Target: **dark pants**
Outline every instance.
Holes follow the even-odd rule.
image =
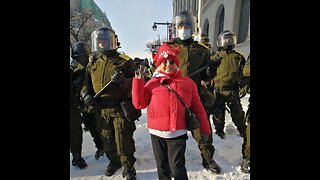
[[[250,161],[250,103],[247,111],[246,114],[246,120],[247,124],[246,131],[244,139],[242,146],[242,149],[243,159],[249,159]]]
[[[205,168],[210,164],[208,163],[212,162],[215,149],[213,145],[213,140],[212,133],[209,136],[209,138],[206,142],[202,142],[201,139],[201,134],[200,129],[195,129],[197,130],[191,131],[191,133],[193,138],[197,141],[199,150],[200,150],[202,159],[202,164]],[[211,132],[213,131],[212,130],[210,125]],[[210,122],[208,123],[210,124]]]
[[[125,119],[120,106],[110,107],[103,107],[98,106],[96,112],[97,124],[97,128],[100,134],[104,146],[104,150],[108,159],[109,159],[111,163],[118,165],[122,164],[121,165],[126,168],[132,168],[136,160],[134,156],[135,148],[135,142],[133,138],[133,134],[136,129],[135,122],[130,122],[126,119]]]
[[[244,112],[237,92],[231,91],[222,91],[216,93],[216,100],[214,104],[213,113],[213,122],[215,126],[216,131],[218,132],[222,132],[224,131],[225,121],[225,112],[226,108],[225,106],[226,104],[229,108],[231,112],[231,118],[240,134],[245,134],[246,125],[245,124]]]
[[[95,144],[95,147],[99,150],[103,150],[103,143],[101,139],[100,135],[97,129],[97,123],[94,112],[92,113],[88,113],[82,112],[83,115],[82,118],[83,123],[87,129],[88,129]]]
[[[74,158],[80,158],[81,156],[82,145],[83,137],[82,123],[80,112],[80,110],[79,109],[72,105],[70,105],[70,150]]]
[[[202,166],[206,168],[210,162],[212,162],[215,149],[213,144],[213,140],[212,133],[209,135],[209,139],[205,142],[200,141],[201,139],[201,132],[199,130],[191,131],[192,135],[193,138],[197,141],[199,150],[200,150],[202,159]],[[207,119],[209,123],[210,129],[211,133],[212,132],[212,128],[210,120],[210,113],[212,109],[213,104],[215,100],[215,95],[212,94],[208,89],[203,86],[199,86],[198,89],[199,95],[204,108],[207,114]]]
[[[187,171],[185,167],[185,159],[186,141],[188,138],[187,134],[174,138],[172,138],[168,139],[159,137],[151,134],[151,138],[154,155],[156,160],[158,175],[159,180],[171,180],[171,178],[170,171],[175,180],[188,180],[187,173]]]

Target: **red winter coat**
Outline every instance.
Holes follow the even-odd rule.
[[[132,87],[132,101],[134,106],[138,109],[143,109],[148,106],[147,110],[148,120],[148,128],[159,130],[168,131],[175,131],[181,129],[186,129],[186,121],[184,107],[175,95],[165,86],[160,85],[165,79],[168,83],[181,97],[185,103],[195,114],[198,118],[200,122],[200,129],[203,134],[210,134],[210,128],[206,113],[201,102],[196,85],[193,80],[186,76],[182,76],[181,71],[177,71],[171,78],[167,76],[157,77],[150,79],[144,86],[144,80],[142,79],[133,78]]]

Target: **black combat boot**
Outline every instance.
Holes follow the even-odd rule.
[[[85,161],[82,157],[75,157],[77,158],[73,158],[72,163],[72,165],[77,167],[81,169],[83,169],[87,167],[87,165]]]
[[[212,161],[208,163],[203,163],[203,164],[207,170],[209,170],[215,174],[219,174],[221,173],[221,169],[214,160],[210,160]]]
[[[245,173],[250,173],[250,160],[248,159],[243,159],[240,166],[241,166],[241,171]]]
[[[111,175],[115,174],[116,171],[122,167],[121,163],[120,165],[116,164],[114,164],[110,162],[108,165],[106,170],[105,171],[105,176],[113,176]]]
[[[94,156],[97,161],[101,156],[103,156],[104,153],[103,150],[99,150],[99,149],[95,152],[95,156]]]
[[[122,173],[122,177],[125,178],[127,179],[125,180],[136,180],[136,171],[134,167],[130,168],[125,167]]]

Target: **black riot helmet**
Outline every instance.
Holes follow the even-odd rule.
[[[88,44],[82,41],[78,41],[72,46],[71,51],[71,57],[85,67],[87,65],[89,58],[88,60],[90,53],[91,55],[91,49]]]
[[[237,39],[235,34],[230,30],[226,30],[222,32],[221,32],[218,37],[217,42],[217,47],[220,49],[233,49],[237,43]]]
[[[175,37],[180,38],[178,39],[184,40],[189,39],[193,35],[197,33],[196,18],[195,16],[191,14],[192,13],[186,10],[184,10],[177,14],[177,15],[173,20],[174,29]]]
[[[108,26],[103,26],[105,27],[101,27],[91,33],[91,39],[93,52],[98,52],[101,54],[109,55],[119,48],[119,45],[117,36],[112,28]]]

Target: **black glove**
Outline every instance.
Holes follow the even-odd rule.
[[[111,78],[111,82],[112,82],[119,85],[122,84],[125,78],[122,72],[123,71],[117,70],[116,70],[112,76]]]
[[[204,143],[208,141],[209,139],[209,135],[205,134],[201,134],[201,139],[202,143]]]
[[[212,56],[208,62],[208,67],[206,72],[208,76],[213,77],[215,75],[217,67],[220,65],[222,58],[217,56],[213,57]]]
[[[216,56],[215,57],[211,57],[210,60],[215,63],[217,64],[221,64],[220,63],[222,59],[222,57]]]
[[[144,60],[142,61],[141,61],[140,65],[142,66],[146,66],[144,67],[149,68],[150,67],[148,61]]]
[[[85,96],[84,96],[83,100],[86,106],[95,106],[96,102],[92,95],[87,95]]]

